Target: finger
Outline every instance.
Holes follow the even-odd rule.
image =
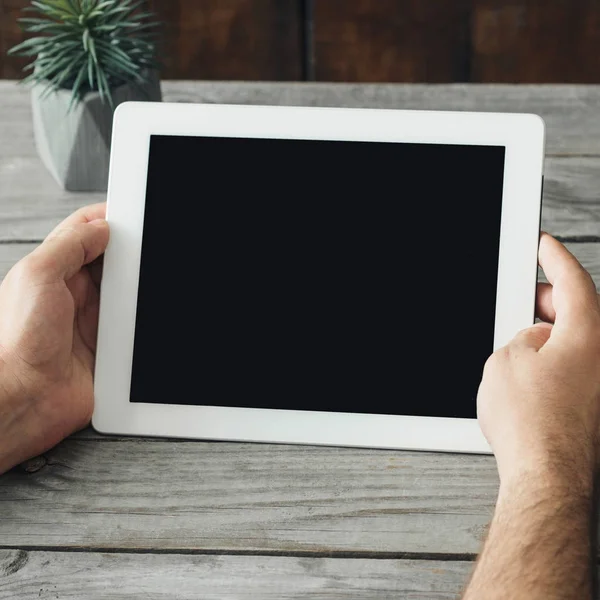
[[[77,325],[81,339],[85,346],[89,349],[93,356],[95,352],[96,345],[99,311],[99,296],[97,288],[88,280],[87,294],[83,303],[77,313]]]
[[[538,323],[519,332],[509,344],[509,347],[515,349],[524,349],[538,351],[544,346],[550,337],[552,332],[553,326],[548,323]]]
[[[552,302],[552,295],[553,289],[550,284],[541,282],[537,284],[535,316],[543,321],[550,323],[554,323],[556,315]]]
[[[65,226],[58,228],[37,248],[25,259],[29,263],[37,283],[48,283],[59,280],[67,280],[74,276],[83,266],[94,260],[105,251],[109,237],[109,229],[108,224],[103,218],[85,223],[76,223],[70,226]]]
[[[595,285],[588,273],[571,253],[559,242],[546,233],[541,234],[539,249],[539,263],[552,287],[552,305],[555,312],[555,322],[558,331],[564,328],[586,329],[592,322],[597,323],[600,318],[600,310]]]
[[[537,284],[536,303],[536,309],[535,316],[543,321],[550,323],[554,323],[556,315],[552,301],[553,287],[547,283],[540,282]],[[600,307],[600,294],[597,294],[597,299]]]
[[[84,206],[74,212],[55,227],[49,235],[52,235],[61,228],[66,228],[71,227],[77,224],[90,222],[99,219],[105,219],[106,215],[106,202],[98,203]]]
[[[102,276],[103,268],[103,255],[98,258],[88,265],[88,269],[93,283],[97,290],[99,290]]]
[[[84,270],[80,270],[66,282],[68,288],[73,298],[76,310],[78,310],[83,307],[88,296],[88,289],[92,284],[89,275]]]

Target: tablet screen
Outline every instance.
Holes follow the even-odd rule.
[[[150,146],[130,399],[136,402],[475,418],[476,396],[484,364],[493,347],[505,147],[483,146],[274,139],[222,138],[152,135]]]

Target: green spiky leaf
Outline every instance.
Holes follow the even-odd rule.
[[[29,7],[23,10],[36,16],[19,18],[19,23],[25,31],[35,35],[8,50],[11,55],[34,57],[33,61],[24,68],[25,72],[33,70],[22,82],[41,84],[46,88],[45,94],[60,89],[70,89],[72,93],[70,109],[90,91],[97,91],[102,101],[113,107],[111,90],[126,83],[145,84],[148,80],[149,70],[159,67],[155,54],[158,23],[153,13],[147,10],[146,0],[32,0]]]

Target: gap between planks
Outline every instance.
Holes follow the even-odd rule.
[[[353,559],[402,560],[412,560],[458,562],[474,562],[478,554],[468,553],[436,553],[420,552],[358,551],[279,551],[206,549],[146,549],[134,548],[69,546],[61,545],[0,545],[0,550],[9,551],[71,553],[92,553],[146,555],[150,554],[161,555],[253,556],[274,557],[303,558]]]
[[[413,560],[449,562],[475,562],[479,555],[474,553],[444,553],[371,551],[373,552],[347,551],[280,551],[201,549],[158,549],[99,547],[36,545],[0,545],[0,551],[41,552],[49,552],[65,554],[76,553],[144,555],[219,556],[249,556],[272,557],[301,558],[353,559],[360,560],[368,559],[375,560]],[[600,556],[596,561],[600,565]]]
[[[586,235],[564,236],[555,235],[554,237],[559,241],[563,243],[600,243],[600,235],[596,236],[592,235]],[[43,239],[0,239],[0,245],[35,244],[39,244],[43,242]]]

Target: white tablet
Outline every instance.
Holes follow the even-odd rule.
[[[544,123],[536,115],[327,108],[127,103],[117,109],[114,123],[107,213],[112,232],[104,263],[95,381],[94,428],[106,433],[227,440],[477,452],[490,451],[476,421],[476,397],[484,363],[493,350],[533,323],[544,147]]]

